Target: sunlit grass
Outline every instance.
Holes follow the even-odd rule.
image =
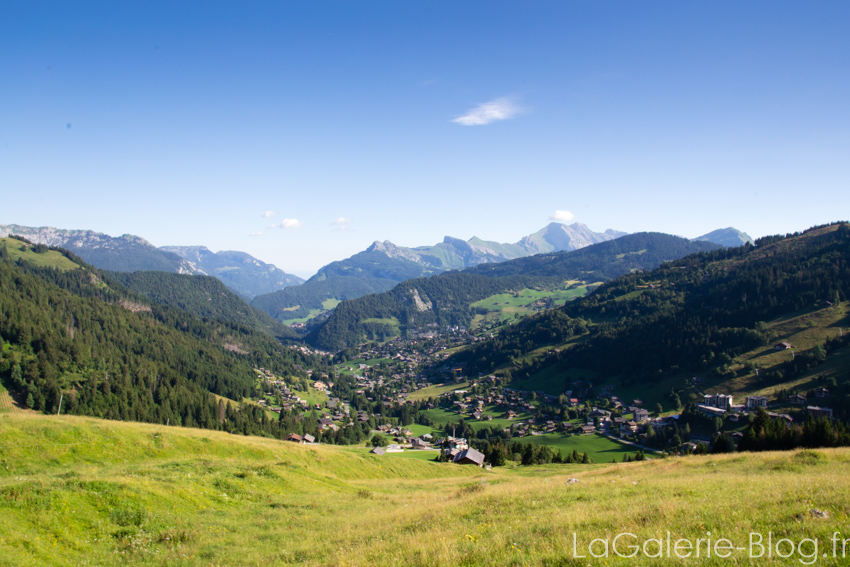
[[[491,471],[389,455],[369,456],[364,447],[310,446],[206,431],[68,417],[4,414],[0,418],[0,564],[17,565],[488,565],[605,565],[605,561],[573,558],[573,532],[585,546],[590,539],[610,537],[627,530],[641,538],[662,537],[669,529],[675,537],[696,539],[708,532],[744,545],[750,532],[779,534],[793,540],[818,536],[824,547],[834,531],[846,529],[850,507],[850,450],[836,450],[681,458],[619,465],[553,465]],[[736,560],[607,559],[610,565],[718,565],[751,564],[740,552]],[[801,564],[796,556],[770,564]],[[832,558],[819,561],[820,565],[845,564]]]

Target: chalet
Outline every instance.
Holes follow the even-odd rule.
[[[453,462],[457,464],[473,464],[479,467],[483,466],[485,457],[484,454],[473,448],[469,448],[460,452],[454,457]]]
[[[749,409],[766,408],[768,404],[768,400],[766,396],[748,396],[746,399],[746,408]]]
[[[781,420],[785,422],[786,426],[790,428],[793,423],[793,419],[790,415],[786,414],[771,412],[767,412],[767,414],[770,418],[775,419]]]
[[[787,350],[792,349],[792,345],[790,343],[786,342],[781,342],[775,345],[774,344],[774,349],[777,350]]]
[[[396,452],[403,452],[404,450],[400,445],[396,444],[389,444],[385,449],[385,451],[389,453]]]
[[[807,402],[807,398],[800,394],[793,394],[788,397],[788,401],[792,404],[797,405],[801,405]]]
[[[817,398],[824,398],[829,397],[830,393],[828,389],[824,388],[819,388],[814,390],[814,396]]]
[[[582,434],[587,435],[585,434],[590,434],[594,432],[596,428],[592,425],[582,425],[580,428]]]
[[[831,408],[827,408],[815,406],[807,406],[807,412],[810,417],[815,418],[825,417],[831,419],[833,416],[833,411]]]
[[[298,443],[303,443],[303,437],[300,435],[292,433],[288,435],[285,439],[286,441],[290,441]]]
[[[315,442],[315,437],[309,434],[305,434],[303,437],[303,442],[305,443],[309,443],[311,444]]]
[[[638,409],[634,410],[633,415],[634,421],[641,422],[645,421],[649,418],[649,414],[648,410],[642,409]]]
[[[383,448],[379,447],[375,447],[369,452],[371,453],[380,456],[384,455],[386,452]]]
[[[411,444],[412,448],[417,449],[431,449],[431,444],[427,442],[420,438],[417,438],[412,440]]]

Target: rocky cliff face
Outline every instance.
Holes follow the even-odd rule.
[[[366,252],[380,252],[391,258],[399,258],[422,265],[443,270],[460,269],[490,262],[499,262],[535,254],[574,250],[623,236],[627,233],[610,229],[602,233],[593,232],[586,225],[579,223],[568,225],[553,222],[539,231],[523,238],[516,244],[506,244],[484,241],[474,237],[468,241],[448,236],[438,245],[413,248],[398,246],[388,241],[373,243]]]

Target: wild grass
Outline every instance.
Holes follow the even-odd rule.
[[[751,531],[798,540],[818,537],[823,553],[833,532],[846,529],[850,510],[850,451],[843,449],[668,459],[617,465],[553,465],[487,472],[477,468],[366,454],[366,449],[303,445],[203,431],[69,417],[5,414],[0,417],[0,565],[249,565],[430,566],[481,565],[713,565],[764,564],[738,551],[731,559],[575,558],[572,534],[583,548],[593,538],[607,538],[628,530],[640,539],[663,537],[668,530],[677,538],[724,537],[744,546]],[[799,557],[770,560],[770,564],[800,565]],[[818,565],[846,565],[846,559],[820,558]]]
[[[33,247],[13,238],[0,238],[0,246],[5,245],[12,260],[22,259],[34,265],[41,267],[52,267],[64,271],[79,269],[79,265],[70,260],[59,252],[51,250],[41,253],[37,253],[33,251]]]
[[[452,392],[455,390],[463,390],[469,388],[469,382],[463,382],[461,383],[453,383],[435,384],[418,390],[410,394],[409,398],[414,401],[421,400],[425,400],[431,398],[436,398],[448,392]]]

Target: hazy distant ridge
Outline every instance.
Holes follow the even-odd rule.
[[[267,293],[303,282],[301,278],[286,273],[273,265],[264,263],[243,252],[226,251],[214,253],[202,246],[190,247],[156,247],[142,237],[128,234],[116,237],[89,230],[68,230],[49,227],[28,227],[12,224],[0,226],[0,236],[20,235],[35,243],[66,248],[95,267],[117,272],[156,271],[195,275],[208,275],[216,277],[232,290],[249,300],[257,295]]]

